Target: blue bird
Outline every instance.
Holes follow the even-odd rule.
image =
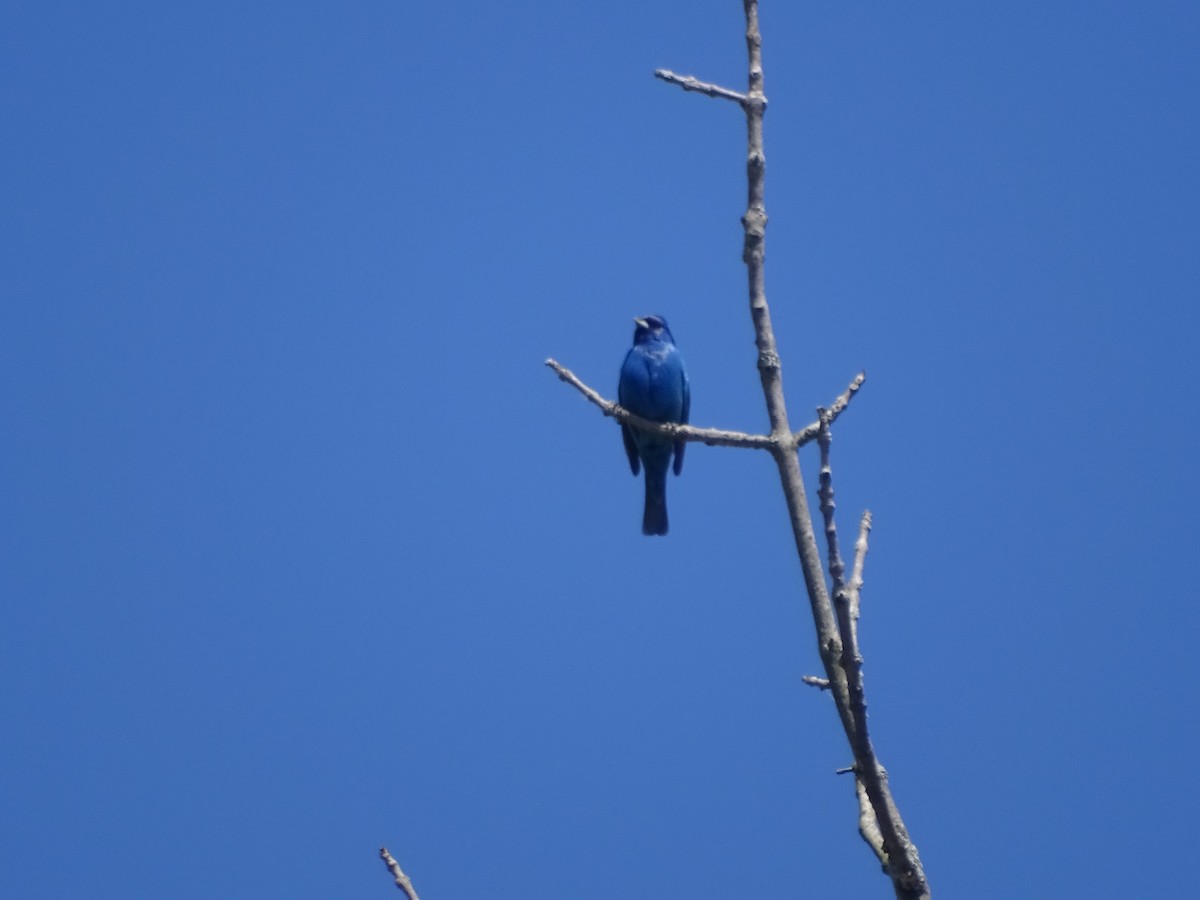
[[[637,319],[632,345],[621,367],[617,401],[623,408],[645,419],[656,422],[689,423],[690,390],[682,356],[678,350],[666,321],[660,316],[653,315]],[[674,474],[680,475],[686,443],[648,433],[622,423],[622,437],[632,472],[636,477],[642,464],[645,468],[645,501],[642,530],[644,535],[665,535],[669,531],[665,497],[667,469],[674,453]]]

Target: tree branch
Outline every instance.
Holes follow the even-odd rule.
[[[884,771],[876,758],[867,733],[865,696],[854,619],[850,614],[849,592],[839,581],[843,571],[833,526],[832,477],[828,470],[829,412],[820,413],[816,433],[824,438],[821,482],[828,493],[825,534],[833,540],[829,548],[830,565],[837,573],[839,613],[836,619],[826,586],[796,449],[804,432],[790,434],[782,385],[781,364],[771,323],[765,288],[765,232],[768,219],[764,201],[766,163],[763,142],[763,121],[766,105],[757,0],[744,0],[748,62],[748,90],[741,104],[747,118],[747,208],[742,218],[744,231],[743,260],[747,267],[750,312],[755,331],[759,373],[774,441],[771,451],[778,469],[817,634],[818,648],[845,733],[854,752],[856,772],[869,799],[882,836],[890,876],[898,898],[929,898],[929,890],[920,861],[891,796]],[[856,559],[857,595],[870,520],[867,516],[860,534],[860,551]],[[848,404],[862,382],[857,378],[845,394],[838,413]]]
[[[692,91],[702,93],[708,96],[731,100],[743,106],[747,101],[748,97],[735,91],[712,84],[700,81],[692,76],[682,76],[665,69],[656,69],[654,75],[660,79],[678,85],[686,91]]]
[[[885,873],[889,873],[888,858],[884,848],[883,838],[869,797],[861,780],[856,775],[855,782],[856,797],[859,807],[859,831],[862,838],[872,850],[881,864]]]
[[[855,546],[855,557],[850,581],[848,587],[848,609],[854,630],[855,643],[857,643],[857,621],[859,617],[860,595],[863,582],[863,574],[868,546],[867,538],[872,525],[872,515],[868,509],[861,518],[859,534]]]
[[[841,558],[834,515],[836,506],[832,484],[832,474],[830,460],[830,452],[832,436],[829,426],[830,420],[829,412],[822,408],[818,408],[819,425],[818,438],[820,450],[819,486],[818,493],[823,520],[827,546],[828,565],[835,602],[845,592],[844,565]]]
[[[409,900],[419,900],[418,896],[409,877],[404,873],[396,860],[385,847],[381,847],[379,852],[381,857],[394,879],[396,886],[403,891]]]
[[[850,584],[835,597],[842,645],[842,667],[846,673],[854,732],[850,737],[855,760],[856,778],[870,801],[881,840],[882,858],[899,898],[929,898],[930,892],[916,848],[912,842],[891,794],[887,773],[877,757],[869,735],[863,671],[863,661],[858,642],[857,625],[864,568],[872,519],[870,511],[865,511],[861,520]],[[874,848],[874,841],[863,831],[864,839]]]
[[[839,396],[827,411],[828,417],[828,424],[832,425],[845,409],[864,384],[866,379],[866,371],[861,371],[854,379],[845,392]],[[794,433],[793,439],[797,448],[810,442],[818,437],[821,425],[820,416],[817,421]]]
[[[748,90],[743,107],[747,122],[747,208],[741,220],[744,228],[743,260],[747,268],[749,304],[758,354],[758,367],[773,438],[778,442],[773,450],[817,635],[818,648],[845,732],[851,734],[854,726],[849,714],[845,674],[840,665],[841,647],[830,597],[827,590],[795,444],[788,423],[779,357],[765,292],[765,233],[767,218],[764,199],[766,163],[763,142],[763,119],[766,105],[757,0],[744,0],[748,62]]]
[[[771,430],[767,436],[646,421],[601,396],[552,358],[545,363],[609,417],[676,440],[768,450],[776,462],[815,627],[819,652],[827,677],[804,676],[805,683],[831,693],[856,762],[844,772],[855,772],[860,811],[860,833],[883,862],[899,899],[927,900],[930,893],[920,861],[889,791],[886,774],[869,740],[857,623],[870,520],[869,512],[863,515],[850,582],[846,583],[835,523],[835,506],[830,461],[831,427],[866,381],[862,371],[828,409],[818,409],[818,420],[795,432],[790,430],[783,390],[781,366],[765,292],[765,155],[763,147],[763,120],[766,106],[757,0],[744,0],[748,62],[748,91],[744,94],[663,69],[654,72],[658,78],[687,90],[740,103],[747,120],[747,207],[741,219],[744,231],[742,258],[747,268],[749,307],[755,334],[758,368]],[[821,443],[820,497],[834,597],[828,590],[796,450],[815,439]]]
[[[604,415],[635,426],[647,432],[661,434],[676,440],[704,443],[711,446],[725,446],[758,449],[771,449],[775,441],[771,436],[755,435],[717,429],[706,429],[674,423],[653,422],[635,415],[614,402],[605,399],[596,391],[585,384],[572,372],[551,358],[544,363],[556,372],[560,379],[575,387],[583,396],[599,408]]]
[[[597,406],[605,416],[634,425],[649,432],[661,434],[679,440],[702,443],[711,446],[724,446],[770,450],[776,446],[776,440],[768,435],[758,435],[718,429],[706,429],[672,423],[651,422],[635,415],[612,401],[606,399],[576,376],[573,372],[552,358],[548,358],[544,364],[553,370],[561,380],[576,388],[587,400]],[[836,399],[829,411],[830,424],[845,410],[851,397],[859,390],[865,380],[865,371],[857,376],[846,391]],[[816,438],[819,430],[819,422],[814,422],[792,435],[787,443],[794,450]]]

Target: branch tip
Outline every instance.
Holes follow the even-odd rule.
[[[830,426],[836,421],[849,405],[850,402],[862,387],[866,380],[866,374],[864,369],[858,373],[844,392],[836,398],[833,404],[829,408],[818,407],[818,421],[811,423],[801,430],[794,433],[793,440],[797,448],[801,447],[820,436],[822,422]]]
[[[379,852],[381,857],[392,876],[396,885],[406,896],[410,900],[419,900],[410,878],[404,873],[398,863],[385,846],[381,847]]]

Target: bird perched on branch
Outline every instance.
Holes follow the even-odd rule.
[[[621,368],[617,400],[623,408],[640,417],[655,422],[689,423],[690,391],[683,360],[666,321],[660,316],[653,315],[635,319],[634,341]],[[636,477],[642,465],[645,469],[645,501],[642,530],[644,535],[665,535],[669,531],[665,497],[666,473],[674,453],[674,473],[680,475],[686,442],[650,433],[622,423],[622,436],[632,472]]]

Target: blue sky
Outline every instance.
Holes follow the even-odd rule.
[[[856,830],[847,752],[829,701],[799,682],[820,667],[773,467],[760,453],[695,447],[668,489],[671,535],[641,537],[641,485],[629,475],[617,429],[541,365],[552,355],[610,397],[636,314],[666,314],[689,364],[696,425],[764,430],[740,253],[745,146],[740,110],[654,81],[659,66],[740,88],[745,82],[740,2],[598,4],[8,3],[0,30],[0,418],[0,610],[0,895],[15,897],[325,897],[398,897],[375,853],[389,845],[427,900],[458,897],[685,898],[733,885],[741,897],[890,896]],[[1179,896],[1190,890],[1198,683],[1194,451],[1199,423],[1192,378],[1200,278],[1200,9],[1188,2],[764,4],[769,290],[793,422],[803,425],[863,367],[869,383],[835,429],[834,466],[843,534],[867,506],[875,515],[861,626],[874,737],[936,893],[950,898]]]

